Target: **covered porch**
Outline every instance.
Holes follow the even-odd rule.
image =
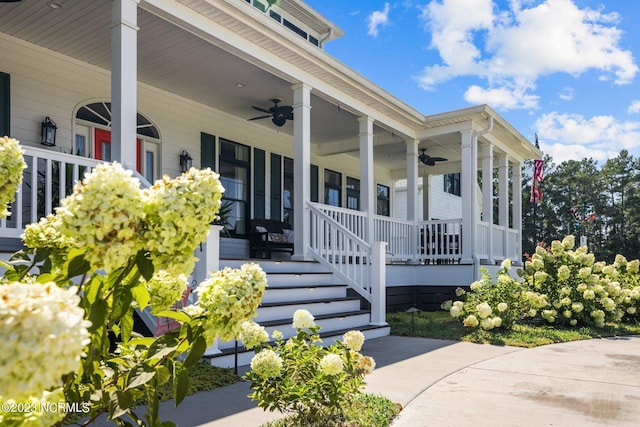
[[[149,0],[76,0],[52,11],[44,2],[11,2],[0,5],[0,48],[8,55],[0,68],[0,81],[12,88],[3,128],[25,146],[28,168],[11,217],[0,222],[0,240],[6,248],[19,237],[26,225],[51,212],[84,172],[103,160],[116,160],[138,171],[147,181],[181,173],[180,154],[190,153],[194,167],[209,167],[221,173],[228,189],[225,197],[232,202],[236,241],[247,241],[249,219],[264,218],[290,221],[295,231],[293,261],[315,261],[329,268],[372,304],[384,310],[385,287],[402,276],[406,286],[430,285],[431,274],[388,274],[388,268],[406,266],[405,272],[440,268],[464,270],[463,285],[476,279],[479,264],[494,265],[504,259],[521,260],[521,170],[523,161],[539,154],[534,146],[488,105],[425,116],[325,53],[322,46],[343,33],[340,29],[300,1],[281,0],[270,10],[256,6],[261,1]],[[418,197],[420,183],[444,174],[459,174],[460,210],[435,215],[436,197]],[[402,178],[407,182],[406,216],[395,216],[393,193],[379,194]],[[282,120],[255,120],[256,110],[271,108],[274,100],[290,109],[291,117]],[[58,124],[56,145],[40,146],[40,124],[46,115]],[[202,257],[207,271],[219,265],[221,244],[211,241]],[[419,162],[421,152],[447,159],[432,166]],[[371,322],[384,322],[383,312],[375,312]],[[108,147],[98,136],[107,133],[110,139]],[[292,23],[307,36],[291,30]]]

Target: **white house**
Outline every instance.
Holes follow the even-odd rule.
[[[479,265],[494,265],[504,259],[521,260],[521,170],[524,160],[540,156],[536,147],[486,104],[427,117],[325,53],[324,45],[343,35],[340,29],[300,0],[280,0],[269,8],[266,0],[25,0],[0,3],[0,132],[20,140],[27,150],[28,170],[12,216],[0,223],[0,243],[5,250],[16,248],[24,225],[51,211],[85,170],[100,161],[118,160],[151,181],[166,173],[174,177],[181,172],[181,155],[198,167],[210,167],[219,172],[226,188],[225,199],[233,204],[231,238],[221,240],[219,265],[231,265],[249,257],[250,219],[259,218],[286,220],[295,229],[293,261],[302,261],[295,267],[263,262],[266,269],[279,270],[282,275],[270,277],[270,283],[287,285],[306,268],[332,272],[331,284],[344,283],[363,301],[356,311],[371,311],[365,323],[384,324],[385,297],[395,307],[424,304],[415,296],[431,288],[467,285],[478,276]],[[443,174],[449,177],[460,210],[441,209],[441,200],[432,189]],[[406,208],[402,219],[390,215],[398,192],[391,191],[396,180],[406,180]],[[57,126],[55,140],[43,146],[41,130],[47,117]],[[493,172],[498,169],[498,204],[494,215]],[[420,161],[422,153],[445,159],[430,166]]]

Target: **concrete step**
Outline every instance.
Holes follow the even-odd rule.
[[[259,264],[265,272],[270,273],[282,272],[287,273],[312,273],[317,272],[322,273],[326,273],[327,269],[319,263],[312,261],[284,261],[276,260],[254,259],[220,259],[220,268],[228,267],[233,268],[240,268],[242,264],[253,262]]]
[[[327,271],[321,272],[270,272],[264,271],[267,273],[268,281],[268,287],[275,288],[284,286],[288,287],[295,286],[314,286],[333,285],[335,284],[333,274]]]
[[[360,299],[356,297],[343,297],[341,298],[302,300],[283,302],[283,301],[268,303],[263,302],[257,311],[257,315],[253,320],[258,323],[262,323],[280,319],[292,319],[296,310],[300,309],[304,309],[316,316],[332,314],[343,312],[352,312],[360,310]]]
[[[287,303],[293,301],[298,301],[314,299],[321,299],[342,298],[347,295],[347,285],[323,285],[321,286],[311,286],[307,287],[291,286],[284,286],[274,287],[268,286],[264,294],[262,301],[263,304],[269,303],[280,302]]]

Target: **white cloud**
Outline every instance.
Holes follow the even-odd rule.
[[[629,114],[633,114],[640,113],[640,100],[634,100],[630,105],[627,110],[627,111]]]
[[[535,108],[539,97],[538,96],[526,93],[526,88],[522,86],[511,88],[505,87],[490,89],[485,89],[473,84],[467,90],[464,95],[465,100],[472,104],[488,104],[497,109],[508,110],[520,108]]]
[[[441,83],[459,76],[476,76],[486,80],[489,87],[485,92],[490,93],[505,85],[521,91],[533,85],[540,76],[558,73],[566,73],[576,76],[589,70],[600,71],[599,79],[613,79],[616,84],[629,83],[639,71],[631,52],[622,48],[620,44],[622,32],[615,26],[620,17],[616,14],[587,8],[581,9],[571,0],[546,0],[532,7],[527,7],[530,2],[519,0],[510,1],[510,10],[494,13],[493,0],[433,0],[423,8],[421,15],[432,38],[430,47],[438,50],[442,63],[426,67],[418,77],[419,86],[428,90]],[[528,103],[522,103],[521,108],[527,108]]]
[[[574,96],[574,89],[570,87],[565,87],[558,93],[558,97],[563,100],[568,101],[572,100]]]
[[[388,17],[390,9],[389,3],[385,3],[383,11],[375,11],[371,13],[368,17],[368,34],[376,38],[378,34],[378,28],[381,26],[386,26],[388,23]]]
[[[585,157],[591,157],[600,161],[617,156],[622,149],[632,150],[640,148],[640,122],[628,121],[620,121],[611,116],[594,116],[589,118],[576,114],[564,114],[553,112],[540,116],[534,125],[541,138],[541,148],[552,156],[556,162],[570,159],[579,160]]]

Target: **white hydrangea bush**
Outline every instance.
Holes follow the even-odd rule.
[[[251,363],[252,370],[244,376],[251,382],[252,393],[250,397],[258,402],[259,406],[265,409],[278,411],[291,415],[299,425],[328,425],[339,419],[356,396],[362,392],[365,376],[373,372],[375,365],[374,358],[360,354],[365,338],[361,331],[349,331],[344,334],[341,340],[330,346],[323,347],[319,334],[320,327],[315,322],[314,316],[308,311],[300,309],[293,314],[292,324],[298,333],[287,340],[282,332],[276,330],[272,335],[272,343],[267,342],[268,336],[253,325],[245,324],[245,338],[255,346],[256,354]]]

